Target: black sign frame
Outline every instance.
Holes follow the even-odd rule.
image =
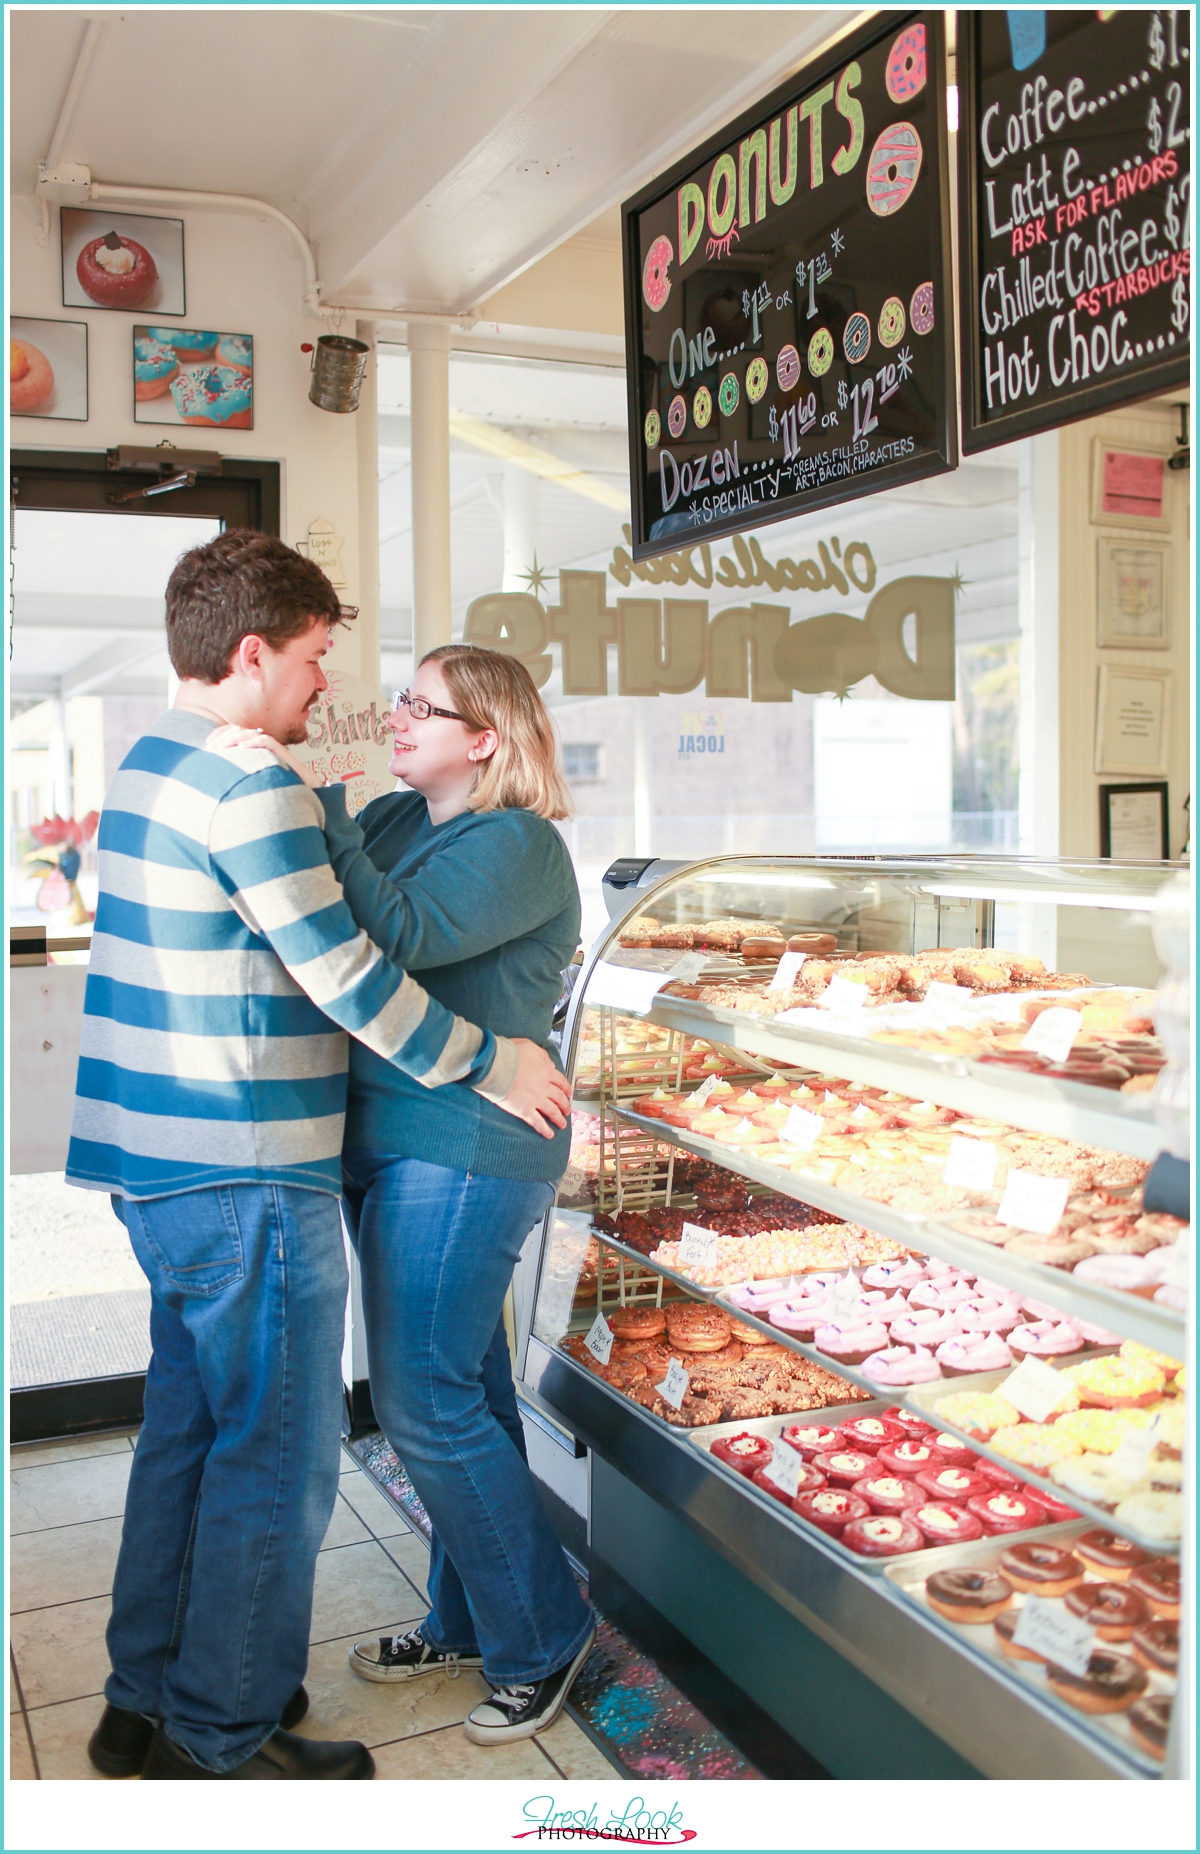
[[[983,416],[982,343],[977,306],[980,300],[980,182],[983,175],[979,152],[978,90],[980,61],[977,36],[984,27],[979,10],[959,10],[956,15],[956,64],[959,100],[958,169],[959,310],[961,334],[961,443],[964,456],[979,454],[1030,434],[1048,431],[1095,415],[1111,407],[1156,397],[1190,381],[1190,334],[1179,355],[1118,374],[1096,386],[1085,385],[1049,404],[1043,403],[988,419]],[[1151,9],[1133,9],[1149,17]]]
[[[844,36],[622,204],[622,255],[625,303],[626,363],[629,421],[632,558],[644,560],[856,500],[910,482],[953,471],[959,463],[954,282],[951,234],[951,167],[946,103],[947,61],[944,12],[937,9],[878,13],[861,27]],[[650,541],[644,492],[643,427],[647,408],[642,399],[641,276],[636,229],[638,215],[676,190],[698,168],[802,100],[865,51],[899,35],[909,23],[920,20],[925,27],[935,146],[924,150],[939,196],[930,217],[934,228],[932,277],[937,291],[937,318],[930,339],[935,358],[933,454],[890,462],[858,475],[837,479],[774,501]]]

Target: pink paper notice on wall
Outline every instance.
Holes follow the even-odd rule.
[[[1103,454],[1102,514],[1131,515],[1161,520],[1163,516],[1164,478],[1164,458],[1154,456],[1105,450]]]

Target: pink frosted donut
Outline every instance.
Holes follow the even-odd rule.
[[[1119,1346],[1122,1342],[1122,1336],[1100,1326],[1084,1322],[1076,1318],[1072,1318],[1072,1323],[1087,1343],[1102,1346]]]
[[[673,245],[669,237],[662,235],[653,242],[646,257],[643,273],[643,294],[649,308],[654,313],[660,312],[667,302],[671,288],[669,267],[674,257]]]
[[[947,1310],[927,1308],[911,1312],[893,1321],[890,1327],[890,1336],[894,1344],[933,1346],[961,1336],[961,1328],[953,1313]]]
[[[955,1312],[963,1331],[967,1333],[984,1333],[991,1332],[1005,1334],[1011,1331],[1020,1321],[1020,1312],[1012,1300],[997,1300],[985,1298],[976,1298],[963,1303]]]
[[[964,1278],[940,1283],[928,1283],[915,1287],[909,1294],[909,1309],[934,1308],[940,1311],[951,1311],[973,1299],[973,1289]]]
[[[869,1321],[847,1326],[831,1323],[820,1326],[816,1329],[813,1342],[816,1348],[829,1358],[848,1366],[855,1366],[873,1353],[884,1348],[888,1338],[887,1330],[881,1323]]]
[[[921,170],[923,150],[919,135],[910,123],[898,122],[883,130],[874,144],[868,163],[866,189],[868,205],[876,216],[891,216],[900,210],[912,194]]]
[[[918,94],[924,87],[927,79],[925,30],[923,24],[918,23],[899,35],[892,46],[885,70],[885,82],[889,99],[899,104]]]
[[[1073,1274],[1083,1281],[1110,1288],[1136,1293],[1153,1285],[1156,1278],[1145,1257],[1101,1254],[1090,1256],[1076,1264]]]
[[[908,1312],[907,1297],[904,1293],[898,1291],[890,1295],[885,1294],[882,1290],[875,1290],[864,1296],[871,1309],[872,1317],[880,1319],[889,1324],[894,1320],[902,1317]]]
[[[863,1272],[862,1281],[865,1288],[886,1290],[907,1289],[925,1280],[925,1270],[919,1262],[909,1258],[902,1261],[874,1264]]]
[[[938,1346],[935,1356],[945,1373],[952,1376],[1004,1369],[1013,1363],[1012,1354],[1002,1338],[996,1333],[979,1333],[959,1337]]]
[[[776,371],[779,388],[785,393],[791,390],[800,378],[801,366],[799,355],[795,346],[789,343],[782,348],[777,358]]]
[[[885,1386],[905,1386],[940,1379],[942,1370],[926,1347],[913,1348],[901,1345],[879,1350],[863,1360],[860,1369],[872,1382]]]
[[[916,335],[924,335],[932,331],[935,324],[935,312],[934,291],[932,282],[925,282],[917,287],[913,294],[910,304],[910,323]]]
[[[667,416],[668,429],[673,438],[678,439],[682,434],[686,426],[687,414],[686,402],[682,394],[676,394],[670,403]]]
[[[1047,1320],[1018,1326],[1009,1335],[1008,1342],[1014,1352],[1044,1356],[1067,1354],[1083,1349],[1084,1342],[1077,1327],[1071,1322],[1064,1320],[1057,1322]]]
[[[794,1281],[776,1281],[746,1283],[731,1290],[730,1299],[742,1310],[757,1313],[764,1312],[781,1301],[800,1296]]]
[[[935,1256],[928,1256],[923,1267],[923,1276],[926,1280],[943,1282],[949,1279],[957,1280],[961,1279],[970,1280],[971,1278],[955,1265]]]

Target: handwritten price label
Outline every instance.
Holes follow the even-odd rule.
[[[672,966],[670,975],[687,983],[692,983],[698,978],[709,958],[707,952],[689,952],[684,954]]]
[[[636,1014],[643,1014],[651,1009],[658,992],[669,982],[671,974],[621,966],[601,960],[594,970],[589,988],[589,1004],[609,1006]]]
[[[1070,1673],[1080,1677],[1086,1673],[1096,1640],[1094,1631],[1083,1620],[1076,1618],[1053,1600],[1029,1595],[1022,1607],[1014,1631],[1014,1642]]]
[[[1035,1423],[1043,1423],[1069,1396],[1071,1387],[1054,1369],[1030,1355],[998,1388],[998,1394],[1015,1407],[1022,1416]]]
[[[660,1395],[677,1410],[680,1408],[689,1383],[689,1377],[686,1370],[677,1359],[671,1359],[666,1376],[656,1387]]]
[[[719,1074],[712,1072],[691,1097],[692,1103],[707,1103],[721,1078]]]
[[[1047,1178],[1010,1168],[1004,1192],[996,1214],[999,1221],[1010,1227],[1042,1235],[1050,1235],[1057,1226],[1065,1207],[1070,1188],[1070,1180],[1063,1178]]]
[[[768,987],[769,993],[787,990],[793,985],[795,979],[805,962],[807,955],[801,952],[785,952],[779,962]]]
[[[1146,1472],[1150,1458],[1157,1444],[1158,1417],[1154,1417],[1144,1429],[1127,1432],[1110,1458],[1113,1472],[1133,1482],[1140,1481]]]
[[[835,1318],[857,1307],[862,1295],[861,1283],[849,1269],[845,1276],[839,1279],[831,1291],[829,1298],[829,1305],[831,1313]]]
[[[805,1464],[802,1456],[779,1438],[774,1443],[774,1452],[771,1460],[763,1472],[789,1499],[796,1499]]]
[[[607,1365],[610,1361],[614,1340],[613,1332],[602,1314],[597,1315],[584,1341],[586,1347],[601,1365]]]
[[[1037,1054],[1054,1063],[1060,1063],[1067,1057],[1082,1027],[1082,1014],[1078,1011],[1063,1007],[1053,1007],[1040,1013],[1023,1039],[1020,1047]]]
[[[992,1143],[960,1135],[952,1135],[949,1154],[944,1173],[944,1182],[948,1185],[985,1193],[991,1190],[994,1182],[997,1159],[996,1148]]]
[[[781,1139],[805,1152],[810,1152],[825,1129],[825,1120],[819,1115],[793,1105],[781,1132]]]
[[[923,1016],[936,1023],[950,1023],[963,1020],[965,1015],[964,1008],[973,996],[969,988],[940,981],[931,981],[922,1004]]]
[[[678,1264],[681,1269],[691,1268],[712,1269],[716,1264],[719,1238],[717,1232],[706,1229],[691,1223],[684,1222],[682,1229],[678,1252]]]
[[[859,1011],[866,1005],[868,993],[865,985],[856,984],[844,978],[834,976],[830,981],[820,1001],[827,1008],[834,1011]]]

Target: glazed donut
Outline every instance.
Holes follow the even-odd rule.
[[[1173,1706],[1172,1696],[1160,1693],[1147,1695],[1137,1700],[1129,1710],[1128,1716],[1131,1734],[1142,1749],[1159,1761],[1165,1761]]]
[[[237,371],[253,373],[253,337],[237,334],[222,335],[217,343],[216,356],[218,362]]]
[[[932,282],[925,282],[918,286],[911,299],[909,312],[911,324],[915,334],[924,335],[932,331],[935,325],[935,300]]]
[[[992,1490],[983,1476],[971,1470],[954,1467],[921,1470],[916,1477],[917,1484],[924,1489],[927,1499],[934,1501],[948,1501],[954,1504],[967,1505],[977,1495],[987,1496]]]
[[[966,1509],[949,1502],[931,1502],[912,1509],[909,1514],[929,1545],[934,1546],[960,1544],[977,1540],[983,1536],[983,1527],[977,1517]]]
[[[1132,1526],[1143,1535],[1165,1544],[1175,1541],[1181,1537],[1183,1503],[1179,1492],[1136,1492],[1120,1500],[1113,1515],[1121,1522]]]
[[[143,401],[155,398],[167,392],[170,383],[179,373],[179,361],[174,349],[147,336],[141,336],[134,339],[134,368],[135,400]]]
[[[671,288],[669,267],[674,258],[674,249],[669,237],[662,235],[653,242],[647,254],[643,270],[642,286],[644,298],[652,313],[659,313],[667,302]]]
[[[874,1456],[855,1450],[843,1450],[836,1448],[829,1452],[818,1452],[812,1456],[812,1465],[822,1473],[831,1487],[851,1490],[857,1481],[874,1472],[877,1466]]]
[[[867,1502],[873,1514],[899,1514],[926,1503],[925,1494],[912,1481],[894,1476],[875,1474],[858,1481],[851,1487],[852,1492]]]
[[[657,1306],[635,1306],[617,1307],[608,1316],[608,1323],[616,1339],[646,1341],[666,1331],[667,1317],[662,1308]]]
[[[848,318],[843,335],[843,351],[848,362],[856,364],[865,359],[871,345],[871,325],[867,316],[861,312],[856,312]]]
[[[900,1441],[881,1446],[878,1452],[878,1460],[881,1468],[887,1473],[913,1479],[920,1472],[926,1470],[936,1470],[948,1464],[944,1456],[926,1441],[906,1437]]]
[[[876,1455],[884,1447],[903,1440],[903,1431],[900,1426],[884,1418],[873,1416],[866,1416],[847,1421],[839,1426],[837,1433],[839,1447],[859,1450]]]
[[[783,1441],[810,1462],[819,1454],[828,1453],[837,1446],[837,1429],[816,1423],[809,1425],[793,1424],[785,1427],[782,1432]]]
[[[1045,1664],[1046,1656],[1015,1642],[1014,1637],[1021,1611],[1014,1609],[1004,1612],[993,1619],[993,1629],[1000,1652],[1007,1657]]]
[[[993,1489],[988,1494],[971,1496],[966,1503],[969,1511],[979,1518],[989,1534],[995,1535],[1037,1528],[1046,1523],[1045,1509],[1036,1501]]]
[[[801,372],[801,363],[797,348],[789,342],[780,350],[776,363],[776,375],[780,389],[785,393],[790,392],[799,380]]]
[[[839,1537],[847,1523],[869,1517],[870,1510],[865,1501],[846,1489],[825,1487],[815,1492],[809,1491],[798,1494],[793,1506],[797,1514],[830,1536]]]
[[[866,184],[867,201],[871,211],[878,216],[890,216],[901,209],[913,192],[921,170],[923,151],[919,135],[910,123],[898,122],[883,130],[877,138],[868,161]]]
[[[24,339],[11,339],[10,344],[10,412],[14,415],[28,415],[44,405],[53,393],[55,381],[52,365],[40,349]]]
[[[827,328],[819,328],[810,339],[807,355],[807,362],[810,373],[818,379],[830,370],[835,354],[835,344],[832,336]]]
[[[909,1516],[905,1515],[875,1516],[853,1520],[843,1529],[841,1543],[861,1556],[873,1558],[898,1555],[924,1549],[924,1537]]]
[[[1085,1580],[1085,1568],[1081,1561],[1069,1551],[1053,1545],[1034,1542],[1020,1542],[1007,1547],[1000,1560],[1000,1568],[1016,1590],[1051,1597],[1062,1596]]]
[[[1139,1664],[1151,1670],[1175,1675],[1178,1667],[1179,1647],[1179,1631],[1177,1623],[1166,1619],[1155,1619],[1141,1625],[1135,1629],[1131,1638],[1131,1653]]]
[[[1098,1572],[1107,1581],[1125,1582],[1137,1570],[1153,1562],[1151,1554],[1133,1542],[1105,1528],[1095,1528],[1083,1534],[1073,1542],[1073,1549],[1089,1569]]]
[[[191,364],[208,358],[214,354],[219,338],[217,331],[204,331],[165,326],[151,327],[145,331],[151,339],[173,348],[181,364]]]
[[[736,375],[730,372],[721,379],[718,396],[718,402],[723,415],[730,416],[736,411],[739,401],[740,391]]]
[[[229,368],[212,366],[182,371],[170,383],[169,390],[177,411],[185,424],[215,426],[227,429],[249,429],[252,425],[252,386],[250,376]]]
[[[1101,1583],[1085,1582],[1067,1593],[1066,1604],[1069,1611],[1088,1623],[1102,1641],[1128,1641],[1133,1629],[1152,1619],[1149,1604],[1124,1584],[1111,1582]]]
[[[790,1496],[770,1478],[763,1467],[755,1468],[749,1476],[754,1484],[780,1502],[795,1509],[795,1501],[801,1494],[819,1492],[825,1485],[824,1477],[812,1465],[804,1464],[798,1474],[796,1496]]]
[[[686,402],[681,394],[676,394],[672,399],[668,408],[667,419],[668,430],[673,439],[677,439],[681,436],[686,426],[687,414]]]
[[[1141,1567],[1131,1574],[1128,1581],[1128,1588],[1148,1603],[1156,1617],[1174,1621],[1179,1619],[1181,1611],[1181,1574],[1178,1560],[1162,1558]]]
[[[644,424],[644,434],[647,447],[652,449],[658,446],[661,436],[661,420],[659,412],[653,408],[647,412]]]
[[[112,231],[85,244],[76,262],[76,274],[80,285],[92,301],[109,308],[133,309],[144,303],[158,282],[158,273],[152,256],[140,243]]]
[[[1079,1676],[1057,1666],[1048,1665],[1047,1682],[1057,1695],[1078,1710],[1093,1714],[1104,1714],[1128,1710],[1147,1688],[1147,1674],[1131,1658],[1108,1649],[1098,1649],[1091,1655],[1086,1673]]]
[[[767,1438],[753,1435],[745,1430],[732,1436],[713,1439],[709,1452],[747,1478],[768,1465],[774,1454],[774,1444]]]
[[[877,331],[880,342],[886,348],[894,348],[903,338],[906,327],[906,318],[903,304],[898,297],[890,297],[884,303],[878,320]]]
[[[977,1624],[989,1622],[1012,1604],[1013,1587],[1005,1577],[994,1571],[961,1569],[936,1572],[926,1579],[925,1592],[929,1606],[952,1622]]]
[[[889,98],[895,103],[902,103],[915,96],[924,88],[927,76],[925,26],[918,22],[900,34],[892,45],[885,69],[885,84]]]
[[[707,386],[701,385],[694,396],[693,405],[693,420],[698,429],[705,429],[711,420],[713,403],[710,390]]]
[[[747,396],[751,404],[756,404],[763,397],[769,383],[769,372],[766,360],[761,356],[754,356],[747,369],[745,380]]]

